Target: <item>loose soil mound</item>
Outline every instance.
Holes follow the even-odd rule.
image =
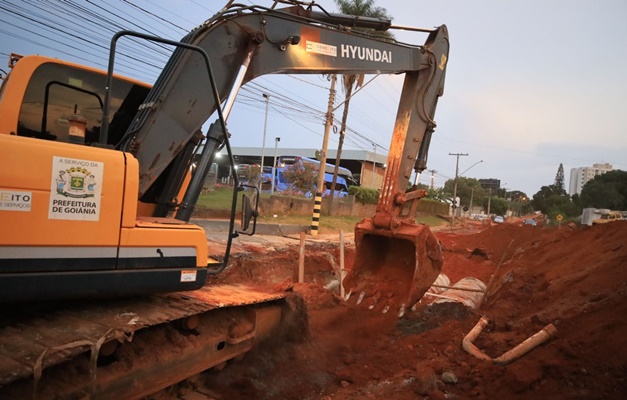
[[[435,233],[443,248],[444,270],[453,283],[464,277],[473,276],[487,283],[493,278],[485,302],[478,312],[457,304],[421,305],[399,320],[394,313],[383,314],[342,300],[337,294],[322,288],[338,277],[332,265],[339,259],[337,246],[319,243],[307,246],[305,261],[306,283],[293,285],[293,290],[302,295],[309,310],[310,336],[300,343],[269,345],[252,353],[242,362],[229,364],[222,372],[210,372],[203,375],[204,386],[218,399],[453,399],[477,398],[502,399],[627,399],[626,367],[627,307],[627,225],[626,221],[590,227],[546,228],[505,224],[490,227],[476,234],[458,235],[447,232]],[[291,246],[283,250],[264,254],[245,252],[234,256],[230,267],[215,281],[251,283],[274,287],[287,277],[297,280],[298,246]],[[473,357],[462,350],[461,341],[481,316],[486,315],[492,322],[474,343],[489,356],[498,357],[550,323],[557,327],[558,335],[508,366],[499,366]],[[354,258],[354,249],[347,248],[347,268]]]

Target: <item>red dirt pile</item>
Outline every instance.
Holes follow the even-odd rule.
[[[435,233],[443,248],[444,271],[453,283],[464,277],[473,276],[487,282],[495,274],[485,302],[477,312],[455,303],[428,306],[424,304],[398,321],[394,313],[382,314],[343,300],[323,287],[335,278],[330,259],[338,260],[338,247],[333,244],[309,244],[306,251],[306,284],[294,284],[293,290],[302,295],[309,309],[310,337],[299,343],[272,343],[248,355],[243,362],[229,364],[223,371],[203,374],[204,386],[218,399],[467,399],[620,399],[627,398],[626,368],[627,306],[627,225],[627,221],[589,227],[564,226],[559,229],[505,224],[489,227],[476,234],[460,235],[447,232]],[[273,286],[290,276],[294,280],[298,261],[297,245],[278,252],[234,255],[232,266],[218,280]],[[492,320],[474,344],[491,357],[497,357],[551,323],[557,327],[558,335],[506,367],[472,357],[461,348],[462,339],[471,330],[482,314]],[[347,248],[347,267],[354,258],[354,249]]]

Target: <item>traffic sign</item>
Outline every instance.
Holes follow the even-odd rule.
[[[557,220],[560,221],[564,218],[563,217],[561,214],[558,214],[556,217]]]

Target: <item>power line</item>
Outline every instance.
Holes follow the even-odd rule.
[[[29,27],[20,27],[21,24],[6,23],[20,30],[21,35],[8,31],[0,30],[1,33],[79,60],[83,62],[94,63],[101,67],[106,66],[107,53],[98,51],[108,49],[108,32],[112,35],[122,29],[132,28],[149,33],[168,37],[164,30],[151,25],[148,21],[157,21],[162,28],[166,26],[173,32],[179,30],[186,32],[190,30],[161,16],[154,9],[159,8],[182,20],[180,16],[154,4],[140,4],[136,1],[126,0],[119,0],[119,4],[114,4],[112,0],[78,2],[73,0],[43,2],[26,0],[18,2],[7,1],[0,5],[0,14],[10,15],[10,21],[23,21]],[[273,102],[272,111],[280,114],[303,127],[308,123],[321,124],[325,117],[325,112],[310,105],[312,100],[282,87],[278,90],[272,90],[267,86],[276,86],[273,82],[261,80],[250,83],[248,93],[244,90],[238,101],[256,109],[258,105],[255,95],[263,91],[273,94]],[[122,56],[116,65],[124,75],[149,77],[153,81],[162,68],[171,52],[167,47],[150,43],[139,43],[134,37],[120,44],[118,53]],[[386,149],[357,129],[349,127],[348,141],[361,148],[372,143],[382,149]],[[385,131],[374,118],[354,108],[351,112],[358,115],[360,120],[366,121],[366,129],[372,130],[374,134],[383,137],[380,132]],[[289,75],[289,79],[297,80],[311,86],[326,90],[328,88],[305,79]],[[190,2],[210,12],[214,12],[196,1],[190,0]],[[24,31],[36,39],[24,37]],[[309,128],[305,128],[319,135],[321,133]],[[66,18],[69,14],[74,15],[72,19]],[[62,47],[51,45],[45,42],[54,43]]]

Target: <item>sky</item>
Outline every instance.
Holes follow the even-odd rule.
[[[627,170],[627,114],[623,109],[627,102],[627,2],[623,0],[586,1],[578,0],[547,0],[505,1],[500,0],[454,1],[391,0],[375,2],[392,16],[394,25],[430,28],[443,24],[448,26],[451,44],[444,95],[439,101],[435,118],[437,125],[429,152],[428,169],[435,170],[435,185],[440,186],[455,176],[456,158],[449,153],[469,154],[459,158],[459,173],[468,178],[500,179],[502,187],[533,195],[543,186],[553,184],[560,162],[564,167],[567,191],[571,168],[591,166],[595,163],[611,163],[615,169]],[[146,31],[171,39],[178,39],[218,11],[226,2],[215,0],[73,0],[77,13],[83,6],[100,16],[93,19],[75,18],[53,1],[21,0],[0,0],[0,58],[12,53],[47,55],[101,68],[106,67],[109,41],[114,32],[90,25],[90,21],[115,23],[121,28]],[[314,75],[264,76],[249,83],[240,93],[228,121],[232,146],[262,146],[266,105],[262,92],[269,94],[266,133],[266,154],[271,153],[278,136],[281,148],[321,148],[330,83],[325,77]],[[379,75],[351,99],[345,148],[385,153],[389,147],[403,77]],[[137,59],[161,54],[161,61],[152,61],[148,67],[132,60],[120,62],[117,72],[151,83],[168,56],[163,49],[154,52],[130,51]],[[424,44],[425,34],[395,30],[398,41],[414,44]],[[333,13],[337,10],[333,0],[318,0],[318,4]],[[337,148],[337,135],[331,135],[329,149]],[[426,172],[419,178],[422,183],[430,183],[431,174]],[[339,89],[336,104],[342,101],[343,92]],[[270,6],[270,1],[257,1],[259,5]],[[334,118],[341,119],[341,107]]]

